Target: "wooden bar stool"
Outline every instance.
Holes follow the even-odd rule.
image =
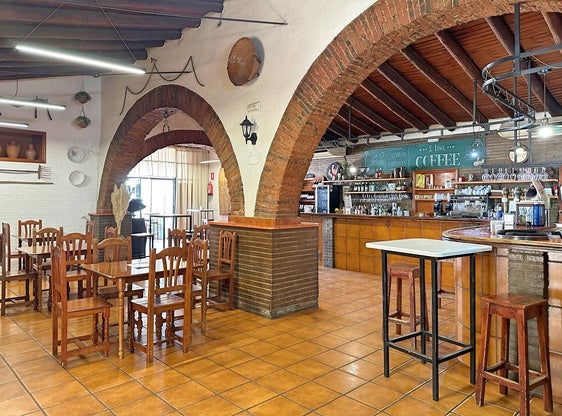
[[[420,274],[420,269],[419,265],[399,262],[398,263],[389,264],[387,273],[388,277],[387,296],[390,301],[392,280],[395,279],[397,284],[395,302],[396,308],[395,312],[389,313],[388,321],[396,323],[396,333],[400,335],[402,325],[409,325],[410,332],[415,332],[417,325],[421,325],[421,316],[416,316],[416,279],[419,280]],[[402,307],[402,283],[403,279],[408,279],[409,301],[409,311],[405,312]],[[427,301],[426,303],[426,320],[424,329],[428,330],[428,322],[429,316],[427,310]],[[416,337],[412,337],[412,345],[417,348],[417,342]]]
[[[485,386],[488,380],[497,382],[500,386],[500,393],[507,394],[508,387],[519,391],[520,415],[525,416],[530,415],[530,408],[529,403],[531,391],[542,384],[544,410],[552,413],[553,405],[548,346],[547,317],[547,300],[515,294],[499,294],[481,298],[482,311],[481,348],[479,353],[476,386],[476,402],[478,406],[482,406],[484,402]],[[491,318],[493,314],[501,317],[500,362],[491,365],[487,363]],[[527,325],[529,320],[536,318],[538,334],[538,345],[540,360],[540,371],[529,370],[528,349],[528,338]],[[510,319],[516,320],[517,333],[518,365],[509,362],[509,327]],[[508,378],[508,371],[517,372],[519,381],[515,381]]]

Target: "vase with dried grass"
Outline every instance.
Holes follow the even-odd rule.
[[[130,197],[129,193],[126,188],[125,184],[122,184],[118,187],[115,183],[114,189],[111,195],[112,208],[117,230],[117,235],[120,236],[121,234],[121,225],[124,218],[127,212]]]

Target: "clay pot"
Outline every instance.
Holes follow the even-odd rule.
[[[20,145],[18,144],[14,141],[13,141],[7,145],[6,146],[6,153],[8,157],[13,159],[19,157],[20,149]]]
[[[33,144],[29,144],[29,145],[26,151],[25,150],[25,155],[28,160],[33,160],[35,159],[37,155],[37,151],[34,148]]]

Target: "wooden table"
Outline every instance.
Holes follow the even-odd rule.
[[[126,261],[106,262],[95,263],[83,265],[83,269],[87,270],[93,273],[93,281],[96,286],[97,277],[102,277],[117,284],[118,292],[118,354],[119,358],[123,358],[124,354],[124,343],[125,337],[124,332],[124,294],[126,285],[130,283],[141,281],[148,280],[149,270],[149,263],[148,259],[138,259],[131,262]],[[94,285],[94,294],[98,291]],[[157,261],[157,268],[161,264]]]
[[[30,258],[34,258],[37,263],[37,271],[39,275],[40,271],[40,267],[42,262],[46,259],[50,257],[51,253],[51,246],[47,245],[30,245],[28,246],[24,246],[18,247],[18,251],[24,253],[26,256],[25,266],[28,271],[30,271],[32,266],[32,261],[30,261]],[[37,297],[37,310],[41,310],[42,306],[41,304],[42,282],[42,276],[40,276],[38,280],[39,280]],[[50,309],[51,296],[51,292],[49,290],[48,308]]]
[[[439,400],[439,364],[464,354],[470,353],[470,383],[475,384],[476,321],[475,316],[475,254],[493,250],[491,246],[421,238],[407,239],[372,242],[366,243],[366,247],[381,250],[382,256],[383,331],[383,348],[384,376],[389,378],[389,348],[393,348],[419,358],[424,362],[430,362],[432,366],[433,400]],[[470,256],[470,343],[464,343],[439,335],[438,306],[438,290],[437,261],[465,256]],[[389,339],[389,306],[387,264],[387,254],[395,254],[419,259],[420,273],[420,285],[421,319],[420,330]],[[431,331],[426,331],[424,323],[428,318],[425,313],[426,309],[425,286],[426,281],[425,270],[425,259],[431,262]],[[421,351],[408,348],[398,342],[421,335]],[[455,345],[460,348],[448,354],[439,355],[439,342],[445,342]],[[426,342],[429,338],[431,342],[431,354],[426,354]]]

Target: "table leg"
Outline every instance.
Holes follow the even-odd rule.
[[[424,329],[427,327],[426,323],[428,322],[429,318],[426,313],[428,309],[426,305],[427,301],[426,289],[425,266],[425,262],[423,258],[419,258],[420,276],[420,312],[421,320],[420,324],[421,334],[421,352],[424,356],[426,354],[427,344],[427,335]],[[422,359],[421,361],[424,365],[427,360]]]
[[[384,374],[385,377],[389,377],[389,329],[388,318],[389,312],[388,285],[387,262],[387,254],[384,250],[382,253],[382,277],[383,321],[383,352]]]
[[[431,297],[432,330],[432,367],[433,389],[433,401],[439,401],[439,360],[438,348],[439,344],[438,309],[437,266],[437,260],[432,258],[431,263],[431,268],[432,272]]]
[[[123,359],[124,355],[124,297],[125,283],[124,279],[118,279],[118,340],[118,357]]]
[[[470,330],[470,343],[471,347],[470,356],[470,380],[471,384],[475,384],[476,380],[476,304],[475,300],[476,296],[475,289],[476,285],[475,278],[475,265],[476,255],[471,253],[470,258]]]

